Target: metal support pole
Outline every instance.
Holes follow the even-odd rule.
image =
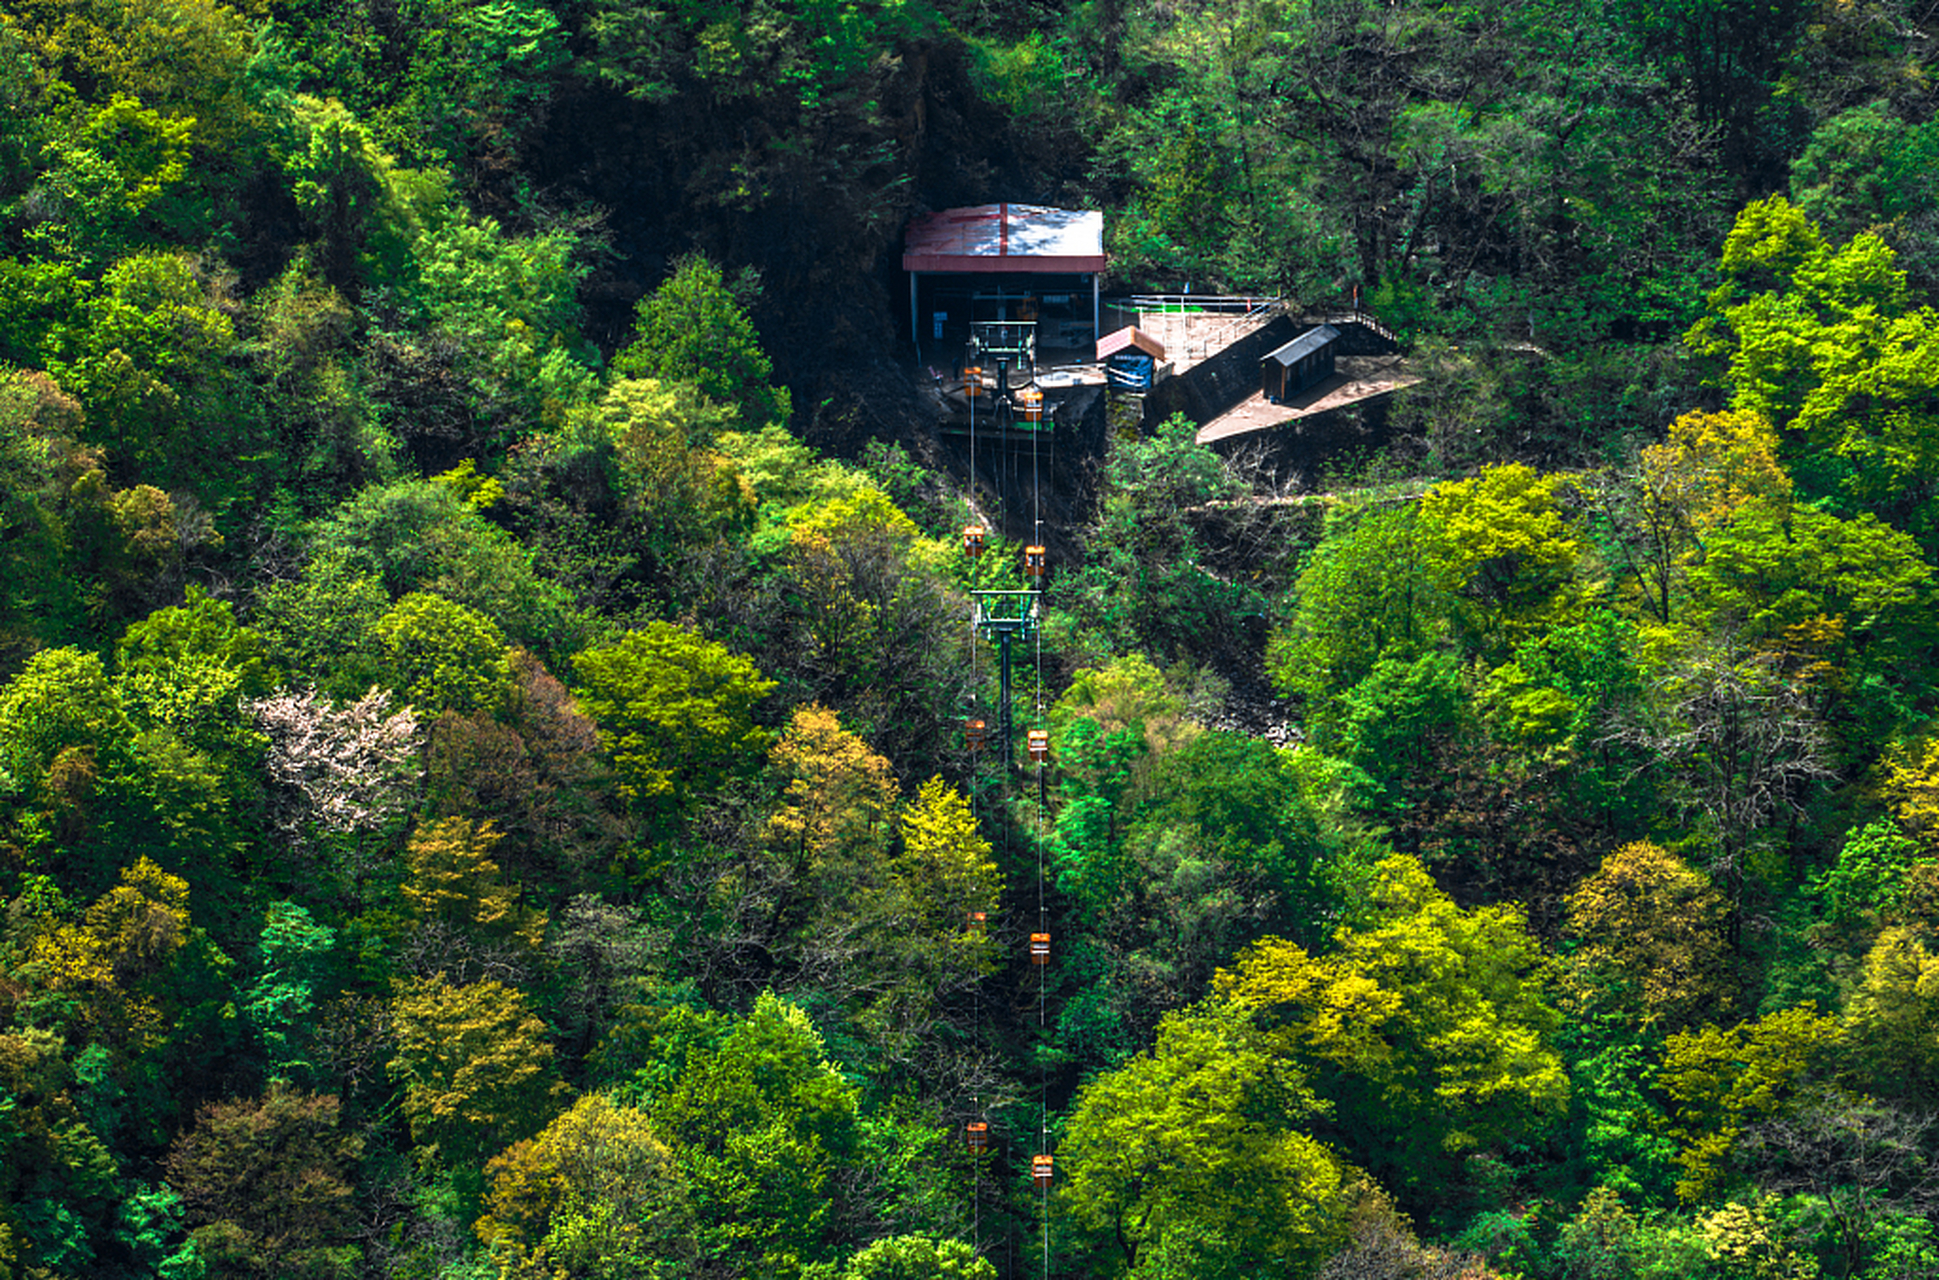
[[[998,633],[1000,657],[1000,694],[1001,704],[999,717],[1001,741],[1006,773],[1014,769],[1011,683],[1011,650],[1012,632],[1006,629]]]

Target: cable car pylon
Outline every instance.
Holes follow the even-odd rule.
[[[1040,591],[1027,590],[978,590],[971,593],[976,605],[972,625],[977,633],[997,646],[999,659],[999,696],[997,742],[1007,772],[1014,768],[1014,732],[1012,698],[1013,643],[1020,639],[1028,643],[1038,636]]]

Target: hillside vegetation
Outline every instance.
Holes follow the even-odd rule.
[[[896,0],[15,0],[0,24],[0,1279],[838,1280],[1921,1277],[1939,1274],[1939,630],[1939,138],[1931,85],[1939,16],[1908,0],[1221,0]],[[994,655],[970,630],[972,591],[1022,588],[1020,545],[959,546],[973,509],[1031,526],[935,447],[898,337],[900,232],[918,211],[1006,199],[1104,210],[1115,289],[1273,292],[1318,309],[1357,296],[1402,335],[1421,381],[1393,403],[1385,452],[1310,460],[1325,495],[1286,493],[1166,421],[1071,465],[1035,642],[1018,647],[1013,719],[1049,735],[1042,765],[968,749],[965,716],[997,717]],[[1295,719],[1289,746],[1230,728],[1270,688]]]

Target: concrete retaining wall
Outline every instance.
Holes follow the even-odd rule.
[[[1261,389],[1259,362],[1271,352],[1319,323],[1332,323],[1340,332],[1337,354],[1358,356],[1393,353],[1395,346],[1388,338],[1347,318],[1293,318],[1281,316],[1244,337],[1211,358],[1158,385],[1146,397],[1145,424],[1163,422],[1174,413],[1182,413],[1197,426],[1202,426]]]
[[[1145,397],[1145,424],[1163,422],[1175,413],[1182,413],[1197,426],[1204,425],[1260,389],[1259,362],[1266,354],[1290,341],[1299,333],[1294,321],[1282,315],[1208,359],[1154,387]]]

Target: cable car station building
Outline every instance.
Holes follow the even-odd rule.
[[[1036,366],[1039,352],[1077,352],[1077,359],[1087,358],[1099,334],[1099,277],[1105,266],[1102,212],[1003,203],[950,209],[918,217],[907,228],[902,266],[909,275],[911,335],[919,361],[954,362],[976,334],[983,345],[1014,354],[1019,365]]]

